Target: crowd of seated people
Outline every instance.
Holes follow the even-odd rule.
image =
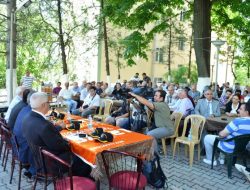
[[[162,82],[160,86],[153,87],[151,79],[143,72],[141,80],[137,72],[129,81],[125,80],[123,84],[117,82],[114,87],[106,82],[94,82],[82,81],[82,85],[78,87],[78,82],[66,82],[64,88],[60,89],[60,83],[57,83],[57,87],[53,91],[57,96],[58,100],[67,105],[69,111],[73,114],[79,115],[83,117],[90,115],[96,114],[96,110],[102,106],[102,100],[108,99],[117,100],[122,102],[121,106],[114,110],[105,120],[105,122],[126,129],[130,129],[133,122],[134,116],[138,106],[145,109],[153,112],[152,126],[145,133],[155,138],[154,144],[157,151],[158,150],[157,139],[173,135],[174,130],[173,119],[175,118],[170,116],[176,112],[181,112],[185,117],[191,114],[196,114],[204,116],[205,118],[221,116],[222,107],[228,117],[249,117],[249,110],[245,103],[250,102],[250,87],[245,88],[242,92],[237,85],[235,88],[230,88],[229,84],[225,83],[222,87],[218,87],[215,93],[213,85],[205,87],[203,92],[199,92],[196,87],[196,84],[192,84],[189,88],[182,88],[177,84],[166,82]],[[29,93],[31,97],[31,90],[22,87],[18,87],[17,92],[17,96],[10,105],[6,119],[8,126],[19,138],[20,144],[24,144],[24,150],[27,150],[27,143],[23,143],[23,138],[27,138],[35,143],[48,145],[48,149],[58,142],[49,142],[49,145],[44,142],[36,142],[28,131],[32,131],[30,122],[26,119],[27,115],[31,119],[39,119],[40,122],[51,131],[48,135],[55,135],[57,140],[62,144],[58,151],[63,153],[69,151],[69,147],[63,140],[58,131],[65,127],[60,125],[55,131],[45,120],[44,116],[48,110],[48,106],[43,94],[37,94],[31,98],[31,103],[27,99]],[[25,160],[30,162],[31,166],[27,171],[28,176],[36,174],[29,153]],[[213,138],[209,136],[205,138],[206,150],[210,151],[211,147],[207,147],[213,142]],[[228,136],[231,128],[227,126],[227,130],[221,133],[222,136]],[[27,124],[27,128],[23,129],[24,119]],[[47,134],[36,134],[37,136],[41,135],[46,139]],[[210,154],[205,162],[209,164]],[[76,163],[82,162],[75,158]],[[134,99],[130,105],[131,99]],[[36,98],[42,101],[39,102]],[[82,165],[86,167],[83,162]],[[146,118],[143,120],[146,122]]]

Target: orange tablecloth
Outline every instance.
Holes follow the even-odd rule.
[[[68,139],[71,145],[72,152],[73,152],[82,158],[86,162],[94,167],[97,165],[98,154],[105,150],[112,149],[114,150],[125,151],[137,154],[148,154],[149,157],[153,152],[152,148],[153,138],[150,136],[145,135],[127,130],[121,128],[106,124],[99,123],[97,122],[93,122],[93,129],[97,127],[103,128],[105,132],[109,132],[113,134],[114,137],[113,142],[103,143],[94,140],[90,137],[84,138],[80,138],[77,134],[82,133],[90,134],[91,130],[87,128],[87,119],[81,119],[83,122],[79,131],[71,131],[65,130],[61,131],[62,136],[67,139]],[[72,116],[72,119],[79,119],[78,117]]]

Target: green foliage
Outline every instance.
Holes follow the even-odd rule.
[[[105,5],[103,13],[108,19],[112,23],[117,26],[122,27],[131,32],[128,36],[124,38],[122,43],[125,46],[124,57],[127,60],[127,64],[131,66],[137,63],[134,60],[135,57],[139,56],[147,60],[147,54],[149,47],[150,43],[153,39],[155,34],[165,32],[169,25],[168,20],[179,15],[177,9],[181,10],[184,4],[184,0],[151,0],[149,1],[131,0],[124,1],[120,0],[105,0]],[[148,27],[150,23],[152,26]],[[155,25],[153,26],[153,22]]]
[[[250,85],[250,78],[247,77],[247,73],[248,71],[244,66],[240,66],[236,68],[235,72],[237,76],[237,79],[235,81],[244,86],[249,85]]]
[[[6,82],[6,76],[5,78],[6,72],[6,65],[5,60],[4,58],[3,60],[1,55],[0,64],[0,89],[5,88]]]
[[[173,69],[171,72],[171,81],[177,83],[187,83],[188,81],[188,67],[184,66],[182,66],[177,69]],[[197,83],[198,79],[197,67],[194,65],[192,65],[191,68],[191,75],[190,82],[193,83]],[[164,78],[168,78],[168,73],[167,72],[164,76],[166,77]]]
[[[233,0],[229,1],[221,0],[214,3],[212,16],[213,28],[220,36],[227,40],[227,44],[231,46],[231,51],[229,54],[233,51],[235,56],[230,58],[234,60],[233,61],[235,67],[236,80],[242,84],[246,84],[247,78],[250,74],[249,72],[250,56],[250,42],[249,38],[250,30],[250,21],[249,17],[250,7],[250,1],[241,1],[239,4],[239,0]]]

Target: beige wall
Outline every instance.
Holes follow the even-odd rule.
[[[167,57],[168,53],[166,51],[164,54],[164,62],[162,63],[155,62],[155,54],[156,48],[162,48],[168,45],[168,38],[162,34],[158,34],[150,44],[150,48],[147,54],[148,56],[148,60],[141,59],[139,58],[135,58],[135,62],[138,64],[131,67],[127,66],[121,69],[121,77],[120,81],[123,81],[125,79],[129,80],[137,71],[140,75],[144,72],[153,79],[154,78],[163,78],[163,75],[168,72]],[[187,41],[185,42],[185,46],[184,50],[178,50],[178,36],[175,35],[175,39],[172,45],[171,60],[171,69],[176,69],[180,65],[188,65],[190,40],[191,29],[187,25],[185,29],[186,37]],[[109,54],[111,62],[110,63],[110,82],[115,83],[118,79],[118,75],[117,66],[113,63],[117,59],[111,49],[109,49]],[[100,53],[101,66],[99,62],[99,66],[101,67],[100,76],[100,81],[107,81],[106,74],[105,66],[105,62],[104,47],[102,42],[101,54]],[[193,48],[192,51],[192,62],[195,63],[195,56]],[[121,30],[122,36],[128,35],[125,30]],[[122,64],[126,66],[125,60],[121,60]],[[112,36],[111,29],[109,32],[109,36]],[[152,28],[152,25],[147,27]],[[112,31],[118,30],[117,28]]]

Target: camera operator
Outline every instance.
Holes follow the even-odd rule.
[[[150,130],[151,131],[148,131],[147,135],[153,136],[155,138],[154,143],[154,147],[156,152],[158,152],[157,143],[156,139],[160,139],[164,137],[170,136],[174,134],[174,124],[170,118],[170,110],[166,102],[164,102],[166,94],[166,92],[162,90],[157,90],[155,93],[154,98],[154,102],[151,102],[144,98],[140,96],[130,92],[128,93],[130,94],[134,97],[141,103],[146,106],[151,110],[153,111],[154,115],[154,120],[153,125]]]
[[[109,116],[105,119],[105,123],[106,123],[118,126],[125,129],[130,129],[129,120],[129,106],[128,101],[130,100],[126,100],[130,97],[127,97],[127,94],[123,92],[120,97],[122,97],[123,101],[122,105],[119,109],[115,111]]]

